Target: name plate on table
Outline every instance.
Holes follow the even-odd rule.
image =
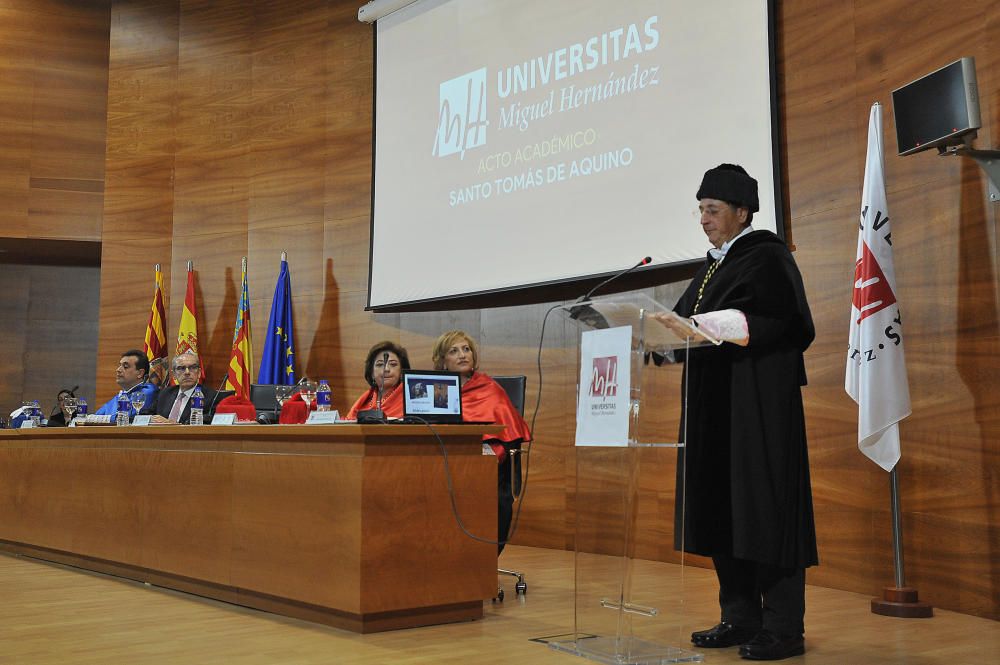
[[[29,429],[34,428],[34,422],[30,418],[21,422],[19,429]]]
[[[77,426],[115,426],[116,423],[112,420],[113,416],[109,415],[88,414],[81,420],[77,418]]]
[[[329,411],[316,411],[310,412],[305,424],[333,424],[339,421],[339,413],[336,409]]]
[[[149,426],[152,415],[138,415],[133,418],[132,426]]]
[[[236,421],[236,413],[217,413],[212,417],[211,425],[217,425],[224,426],[233,425]]]

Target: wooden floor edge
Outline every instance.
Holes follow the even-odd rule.
[[[218,584],[136,566],[47,548],[4,540],[0,540],[0,553],[6,553],[93,572],[220,601],[363,634],[480,619],[484,616],[483,601],[476,601],[424,607],[411,610],[359,614],[275,596],[237,587]]]

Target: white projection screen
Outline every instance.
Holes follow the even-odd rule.
[[[580,280],[625,269],[649,254],[655,267],[701,260],[710,246],[699,225],[695,195],[704,171],[726,161],[741,164],[758,180],[761,209],[754,217],[754,228],[783,232],[780,217],[770,4],[769,0],[533,0],[421,0],[376,22],[375,130],[369,309],[400,308],[417,303]]]

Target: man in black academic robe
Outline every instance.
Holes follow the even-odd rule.
[[[704,230],[715,247],[673,310],[704,328],[713,323],[730,342],[691,350],[685,368],[688,385],[686,447],[679,449],[675,537],[677,549],[713,558],[720,584],[721,624],[692,635],[693,644],[706,648],[741,645],[740,655],[751,660],[776,660],[804,652],[804,568],[818,564],[801,388],[806,383],[803,356],[815,333],[800,274],[786,245],[772,232],[751,230],[752,213],[758,209],[756,181],[739,166],[723,165],[706,173],[698,194]]]

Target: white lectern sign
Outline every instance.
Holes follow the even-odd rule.
[[[613,328],[585,331],[581,336],[580,378],[577,415],[576,446],[627,446],[629,438],[629,415],[631,376],[631,350],[632,330],[631,325]]]

